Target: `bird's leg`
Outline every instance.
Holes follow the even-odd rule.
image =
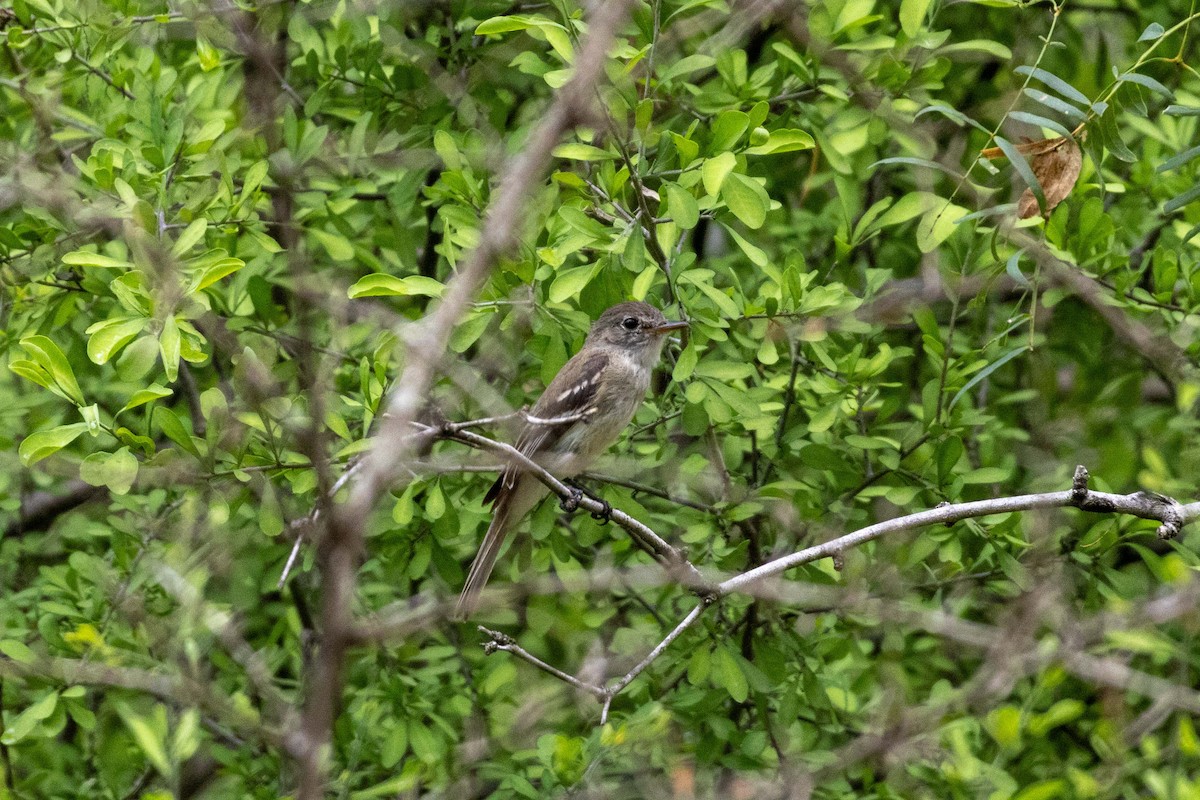
[[[578,508],[579,501],[585,496],[601,504],[601,510],[590,514],[596,520],[602,525],[606,524],[611,520],[612,507],[608,502],[598,495],[588,490],[580,484],[571,479],[567,479],[563,482],[573,489],[572,496],[559,502],[564,511],[573,512]]]

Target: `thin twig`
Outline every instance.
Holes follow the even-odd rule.
[[[886,535],[934,525],[948,525],[961,520],[1029,510],[1072,507],[1091,512],[1126,514],[1160,521],[1159,535],[1165,537],[1178,535],[1181,526],[1200,516],[1200,502],[1183,505],[1170,498],[1143,492],[1126,495],[1092,491],[1087,487],[1088,471],[1081,466],[1076,469],[1072,489],[1058,492],[1025,495],[954,504],[944,504],[936,508],[880,522],[834,539],[773,560],[721,582],[684,617],[677,626],[632,669],[608,688],[602,713],[605,720],[613,698],[647,668],[692,624],[715,599],[735,592],[752,594],[757,585],[790,569],[825,558],[839,558],[844,551]]]

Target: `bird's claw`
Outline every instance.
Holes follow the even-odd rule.
[[[600,525],[607,525],[611,520],[612,507],[606,500],[599,500],[602,506],[601,510],[591,513],[592,519],[597,520]]]
[[[584,496],[583,490],[577,487],[570,487],[570,495],[561,498],[559,505],[562,510],[567,513],[574,513],[579,507],[580,503]]]

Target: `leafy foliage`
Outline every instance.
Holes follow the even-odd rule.
[[[1075,9],[1068,3],[823,0],[787,10],[706,0],[641,1],[612,51],[596,114],[554,149],[554,170],[522,213],[523,235],[453,335],[454,364],[430,400],[447,419],[487,417],[527,405],[581,343],[590,320],[616,301],[646,298],[692,325],[595,484],[604,498],[681,546],[702,569],[734,573],[884,518],[944,503],[1067,488],[1076,463],[1087,464],[1101,488],[1196,498],[1200,284],[1200,79],[1195,70],[1195,10],[1162,0]],[[3,795],[61,797],[281,797],[295,789],[286,741],[308,684],[321,587],[313,509],[366,448],[399,369],[398,330],[434,306],[479,238],[495,182],[569,77],[587,23],[578,2],[268,3],[205,7],[101,0],[16,0],[6,13],[0,182],[1,503],[9,527],[0,542]],[[331,787],[341,796],[732,796],[781,794],[814,773],[819,797],[1175,797],[1197,792],[1194,718],[1153,696],[1102,688],[1063,667],[1071,649],[1091,651],[1190,690],[1200,659],[1189,618],[1153,625],[1137,609],[1161,592],[1193,587],[1196,534],[1160,543],[1153,521],[1049,511],[1000,515],[886,539],[789,572],[777,595],[728,597],[615,700],[606,725],[594,700],[504,654],[484,655],[476,628],[439,618],[353,652],[332,747]],[[602,682],[638,662],[694,602],[619,531],[544,503],[501,561],[494,582],[514,589],[480,618],[549,662]],[[494,459],[439,441],[372,519],[353,604],[363,620],[387,621],[421,597],[452,598],[490,514],[480,503]],[[966,647],[932,622],[936,613],[992,627],[991,646]],[[1023,139],[1062,141],[1071,163],[1042,162]],[[276,585],[299,535],[301,559],[283,588]]]

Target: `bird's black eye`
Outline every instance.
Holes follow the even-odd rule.
[[[631,331],[636,330],[639,326],[638,320],[633,317],[626,317],[622,322],[622,326],[627,330]]]

